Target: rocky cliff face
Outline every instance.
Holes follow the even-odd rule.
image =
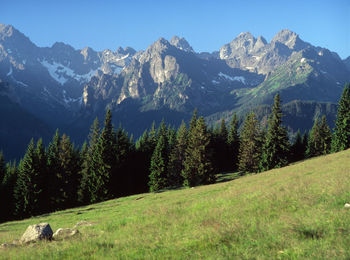
[[[321,102],[337,102],[345,83],[350,81],[350,57],[342,61],[337,54],[323,48],[313,46],[301,40],[297,34],[288,30],[281,30],[269,43],[261,36],[255,38],[251,33],[242,33],[218,51],[211,53],[196,53],[185,39],[175,36],[169,41],[161,37],[145,50],[137,52],[129,47],[123,48],[119,47],[114,51],[110,50],[96,51],[88,47],[78,51],[67,44],[58,42],[49,47],[41,48],[34,45],[25,35],[8,25],[0,25],[0,80],[7,82],[8,90],[3,96],[54,128],[63,128],[69,133],[76,132],[81,136],[81,129],[87,129],[96,116],[103,117],[106,107],[112,108],[115,114],[115,124],[122,122],[133,134],[143,127],[148,127],[155,118],[164,118],[178,124],[182,118],[188,118],[196,107],[201,114],[208,116],[233,111],[246,111],[253,107],[271,103],[274,95],[280,93],[284,102],[295,100]]]

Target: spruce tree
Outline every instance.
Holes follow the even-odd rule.
[[[18,175],[15,186],[14,190],[16,203],[15,208],[15,212],[16,216],[21,217],[26,217],[34,215],[37,211],[38,205],[38,200],[41,192],[42,192],[35,181],[38,177],[38,174],[36,162],[37,161],[35,151],[34,143],[33,139],[31,139],[24,157],[20,162],[18,169]]]
[[[124,196],[130,194],[133,189],[133,172],[131,169],[131,159],[133,151],[133,145],[124,129],[120,125],[116,132],[115,155],[116,162],[116,166],[113,173],[111,177],[110,188],[111,194],[115,197],[120,196]]]
[[[188,138],[188,134],[186,126],[186,125],[183,120],[182,122],[176,133],[176,138],[174,147],[170,150],[169,161],[168,174],[168,178],[169,186],[174,187],[181,186],[183,183],[183,178],[181,174],[184,168],[183,166],[185,158],[185,153],[187,146]]]
[[[332,151],[335,152],[341,151],[350,148],[350,84],[346,84],[341,97],[338,104],[337,118],[335,124],[334,134],[332,140]]]
[[[151,192],[160,190],[165,188],[168,186],[167,179],[168,152],[168,142],[167,138],[166,133],[160,132],[158,135],[158,139],[156,147],[152,155],[151,160],[150,167],[149,184],[149,188]]]
[[[60,193],[58,198],[59,202],[59,207],[62,209],[75,206],[77,202],[77,195],[80,178],[79,179],[80,163],[79,152],[74,149],[74,146],[71,142],[69,137],[64,133],[61,138],[59,153],[59,161],[60,165],[61,173],[59,177],[60,189]]]
[[[290,155],[290,162],[295,162],[305,159],[306,145],[304,145],[303,138],[299,130],[298,131],[294,141],[292,145],[291,144]]]
[[[38,197],[38,207],[41,211],[36,212],[37,214],[47,212],[51,211],[50,210],[50,204],[48,186],[47,187],[48,179],[48,174],[47,155],[43,142],[44,141],[40,138],[37,143],[36,145],[35,152],[36,157],[37,179],[33,181],[35,182],[37,186],[41,189],[41,192]]]
[[[48,196],[50,207],[50,211],[57,210],[55,209],[59,208],[60,200],[59,201],[61,190],[61,170],[60,166],[59,157],[61,138],[58,129],[56,132],[52,140],[49,144],[47,154],[48,176],[47,186],[48,190]]]
[[[238,120],[237,115],[235,112],[230,123],[230,127],[227,139],[228,146],[229,150],[228,155],[229,153],[229,161],[231,165],[230,169],[235,171],[238,167],[239,148],[240,146],[240,139],[238,131]]]
[[[96,202],[105,200],[111,197],[111,194],[109,189],[111,177],[114,172],[116,165],[116,159],[115,155],[116,153],[115,134],[113,129],[112,120],[112,115],[110,110],[108,108],[106,115],[104,124],[104,128],[103,128],[97,144],[96,151],[94,152],[92,161],[96,164],[91,169],[93,177],[94,177],[92,189],[92,202]]]
[[[279,168],[287,165],[290,146],[288,138],[288,134],[286,128],[282,124],[282,118],[281,101],[278,93],[275,97],[271,115],[270,115],[268,123],[268,129],[265,140],[263,146],[262,158],[260,167],[263,171],[275,168]]]
[[[332,133],[327,123],[326,117],[324,114],[321,119],[320,126],[319,125],[320,130],[320,134],[322,145],[322,151],[321,149],[322,154],[329,154],[331,151],[331,145]]]
[[[81,150],[81,155],[82,161],[80,175],[80,179],[81,179],[78,192],[78,198],[79,202],[85,204],[90,202],[94,202],[95,182],[96,184],[97,178],[96,174],[99,166],[98,163],[96,155],[95,157],[98,142],[100,134],[100,128],[98,118],[96,117],[93,123],[90,128],[90,132],[88,136],[89,141],[88,145],[83,146],[84,149]]]
[[[1,188],[1,184],[4,178],[6,173],[6,169],[5,160],[3,154],[2,150],[1,152],[0,150],[0,190]]]
[[[306,153],[308,158],[316,156],[324,155],[329,153],[331,149],[331,132],[327,124],[325,115],[323,116],[321,120],[321,121],[317,118],[314,123],[313,127],[310,132],[308,140],[308,145]]]
[[[2,192],[1,193],[1,207],[7,210],[1,210],[0,213],[0,221],[2,221],[11,220],[15,215],[15,207],[17,202],[15,199],[15,194],[14,192],[16,184],[17,178],[17,169],[16,162],[10,162],[6,164],[6,168],[5,175],[3,179],[1,184],[0,184]]]
[[[182,172],[182,176],[184,177],[184,185],[190,187],[199,185],[204,184],[213,183],[215,179],[214,171],[212,165],[212,152],[209,145],[210,143],[210,137],[203,117],[198,118],[200,119],[194,121],[192,117],[191,123],[196,121],[196,126],[190,124],[190,127],[188,139],[188,143],[185,154],[184,168]],[[196,114],[193,115],[196,117]]]
[[[243,128],[241,134],[241,142],[239,156],[239,166],[238,164],[239,169],[243,174],[249,172],[258,172],[259,168],[259,164],[261,157],[261,136],[258,122],[254,113],[252,111],[245,120],[243,124]]]

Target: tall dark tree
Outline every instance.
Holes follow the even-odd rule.
[[[322,154],[329,154],[331,151],[332,133],[327,123],[326,117],[324,114],[321,119],[320,126],[319,125],[320,130],[320,134],[322,145]]]
[[[239,149],[240,145],[240,137],[238,131],[238,121],[237,114],[235,113],[232,118],[232,119],[230,123],[230,127],[228,135],[227,140],[229,151],[228,150],[229,157],[229,161],[231,165],[230,169],[233,170],[237,170],[238,166]]]
[[[133,172],[131,169],[132,164],[131,159],[134,148],[132,143],[124,129],[120,125],[116,132],[116,147],[115,151],[116,167],[115,167],[111,177],[110,188],[111,194],[112,192],[113,197],[124,196],[130,194],[133,190],[133,185],[134,177]]]
[[[44,141],[40,138],[37,143],[35,149],[36,161],[37,177],[34,181],[41,191],[39,195],[38,196],[38,208],[41,210],[35,213],[41,213],[48,212],[50,211],[50,207],[49,192],[47,184],[48,182],[48,174],[47,155],[43,142]]]
[[[1,189],[1,184],[4,178],[6,173],[6,169],[5,160],[3,154],[2,150],[1,152],[0,150],[0,187]]]
[[[222,119],[219,127],[215,129],[214,130],[211,134],[211,142],[210,146],[212,147],[213,151],[213,165],[218,172],[220,172],[232,170],[232,158],[230,157],[228,139],[228,132],[225,121],[226,120]]]
[[[327,154],[330,152],[331,144],[331,132],[327,124],[325,115],[323,116],[321,120],[321,121],[317,118],[314,123],[313,127],[310,132],[308,140],[308,145],[306,153],[309,158],[311,157],[323,155]]]
[[[116,155],[115,133],[113,129],[112,120],[112,112],[108,109],[106,113],[104,124],[101,134],[98,141],[96,150],[93,155],[93,161],[96,165],[91,169],[95,178],[94,182],[94,186],[90,187],[92,188],[92,202],[96,202],[105,200],[111,197],[110,190],[109,191],[111,176],[115,169],[116,165],[116,160],[115,153]]]
[[[98,178],[96,177],[98,167],[99,167],[96,154],[97,152],[97,146],[100,135],[100,127],[98,118],[96,117],[93,123],[90,128],[90,132],[88,137],[89,141],[88,145],[86,144],[82,148],[81,155],[82,161],[80,175],[81,181],[78,190],[78,198],[79,202],[84,204],[95,201],[93,200],[95,189],[95,185]]]
[[[16,216],[20,217],[24,217],[31,216],[37,213],[38,207],[38,201],[40,194],[43,191],[37,186],[36,179],[38,178],[38,174],[36,162],[37,160],[35,152],[35,148],[33,139],[32,138],[28,146],[27,151],[23,158],[20,162],[18,169],[18,175],[15,186],[14,190],[16,203],[15,207],[15,212]]]
[[[268,123],[268,129],[265,140],[263,146],[262,158],[261,163],[261,170],[265,171],[270,169],[282,167],[288,165],[288,158],[290,146],[289,142],[288,135],[286,128],[282,124],[282,115],[280,95],[278,93],[275,97],[271,115],[270,115]]]
[[[57,198],[60,202],[59,207],[63,209],[64,208],[72,207],[76,205],[77,201],[78,188],[80,181],[80,177],[79,173],[80,169],[80,156],[78,151],[74,149],[74,145],[71,143],[70,139],[67,135],[63,134],[61,138],[59,153],[59,160],[61,172],[60,177],[59,175],[60,191],[59,198]]]
[[[192,125],[190,123],[190,127],[188,139],[188,144],[185,155],[184,168],[182,172],[182,176],[184,177],[184,186],[196,186],[202,184],[206,184],[211,183],[215,181],[215,174],[212,164],[212,152],[209,145],[210,143],[210,138],[203,116],[196,120],[196,126]],[[193,117],[191,122],[194,122]]]
[[[174,186],[172,187],[181,186],[183,183],[183,178],[181,174],[184,168],[183,166],[184,164],[186,148],[187,148],[188,136],[188,132],[186,126],[186,125],[183,120],[180,126],[177,131],[175,143],[173,149],[171,149],[169,157],[168,178],[169,186]]]
[[[241,141],[239,157],[239,169],[243,174],[249,172],[258,172],[259,168],[259,164],[261,157],[261,151],[262,143],[259,125],[255,115],[252,111],[247,117],[244,122],[243,127],[241,134]]]
[[[150,191],[157,191],[165,188],[168,186],[167,177],[168,155],[168,142],[167,138],[166,133],[159,132],[158,139],[156,147],[152,155],[150,168],[149,185]]]
[[[346,84],[344,89],[342,95],[338,104],[338,108],[337,117],[335,124],[334,134],[332,140],[332,151],[335,152],[341,151],[350,148],[350,84]]]
[[[303,142],[303,138],[299,130],[298,130],[297,134],[293,143],[291,146],[290,153],[290,162],[296,162],[304,159],[307,145],[307,141]]]
[[[4,178],[2,179],[2,183],[0,183],[1,191],[1,207],[7,210],[1,210],[0,213],[0,222],[8,220],[10,220],[14,217],[15,213],[16,200],[15,199],[14,192],[16,184],[17,176],[17,169],[16,162],[11,162],[6,164],[6,169]]]
[[[49,144],[47,153],[48,177],[47,185],[48,191],[48,196],[50,207],[50,211],[56,210],[59,206],[61,202],[60,199],[60,195],[62,187],[61,186],[61,175],[62,171],[60,167],[61,167],[59,160],[61,137],[57,129],[56,132],[52,140]]]

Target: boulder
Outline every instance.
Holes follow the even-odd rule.
[[[349,203],[345,203],[344,208],[350,208],[350,204]]]
[[[36,241],[44,239],[51,240],[52,238],[53,232],[49,224],[47,223],[39,223],[41,224],[30,225],[22,236],[20,240],[21,243],[35,242]]]
[[[53,235],[53,239],[59,240],[57,239],[63,239],[74,236],[80,234],[80,233],[77,229],[63,228],[59,228]]]

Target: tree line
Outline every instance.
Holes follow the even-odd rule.
[[[184,186],[189,187],[213,183],[217,173],[238,171],[240,175],[261,172],[275,168],[283,167],[293,162],[350,148],[350,83],[345,87],[339,103],[337,117],[333,134],[327,124],[325,116],[316,119],[310,132],[302,135],[299,131],[293,141],[289,140],[288,133],[282,122],[281,100],[279,94],[275,96],[273,107],[266,127],[262,127],[253,112],[247,115],[239,132],[239,121],[236,114],[233,115],[228,128],[225,121],[213,129],[207,126],[203,117],[198,117],[196,110],[187,126],[183,121],[178,129],[166,125],[163,120],[157,129],[154,123],[151,128],[144,131],[143,135],[134,142],[133,137],[128,135],[120,125],[116,130],[112,123],[112,112],[107,110],[102,128],[97,117],[91,127],[87,142],[80,147],[76,147],[67,135],[56,132],[48,146],[44,146],[42,139],[35,142],[31,140],[24,156],[19,163],[13,162],[6,163],[2,153],[0,153],[0,195],[2,210],[0,214],[0,221],[22,218],[128,195],[150,191],[154,192],[165,189]]]

